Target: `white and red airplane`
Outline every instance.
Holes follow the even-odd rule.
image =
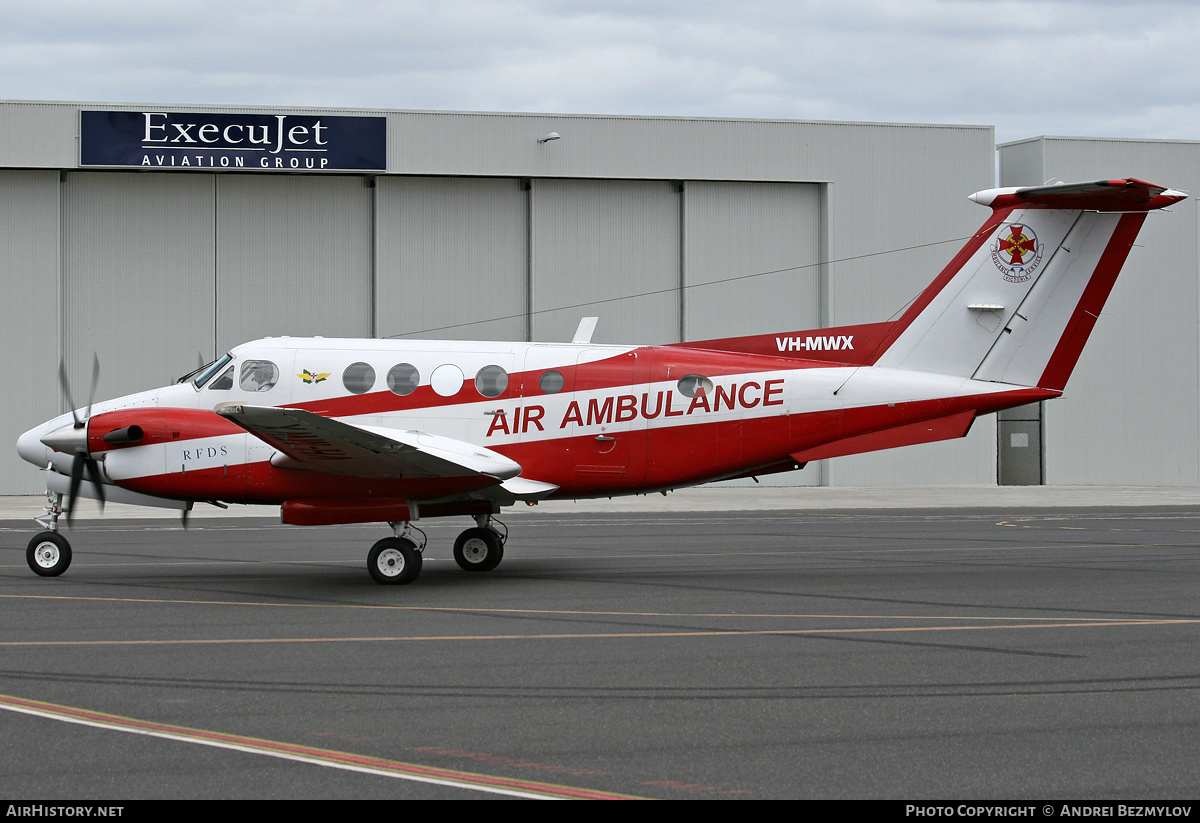
[[[282,522],[302,525],[385,522],[395,534],[373,545],[367,567],[378,583],[409,583],[419,575],[425,542],[418,519],[464,514],[476,522],[456,539],[453,557],[465,571],[490,571],[502,558],[508,531],[493,516],[517,502],[644,493],[801,468],[807,461],[965,436],[976,416],[1060,395],[1149,211],[1176,203],[1186,195],[1132,178],[1066,185],[993,189],[970,196],[993,211],[983,226],[897,321],[656,346],[600,346],[589,342],[595,318],[586,318],[571,344],[272,338],[246,343],[170,386],[112,400],[59,416],[21,435],[17,447],[22,458],[47,470],[48,505],[26,555],[31,569],[41,576],[59,576],[71,562],[71,547],[57,529],[79,496],[187,510],[196,502],[282,505]]]

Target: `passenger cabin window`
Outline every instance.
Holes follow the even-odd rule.
[[[432,373],[430,384],[434,391],[440,396],[447,397],[455,395],[462,387],[464,380],[463,372],[456,366],[452,364],[444,364],[437,367]]]
[[[560,392],[564,386],[565,381],[563,375],[558,370],[549,370],[544,372],[539,381],[539,385],[542,391],[547,394],[552,394]]]
[[[374,369],[369,364],[362,362],[356,362],[346,367],[343,376],[343,384],[346,390],[354,394],[363,394],[369,391],[374,385],[376,377]]]
[[[270,390],[277,382],[279,378],[279,370],[273,362],[264,360],[247,360],[242,365],[240,370],[239,385],[243,391],[252,392],[262,392]]]
[[[406,396],[414,392],[419,384],[420,378],[419,372],[412,364],[402,363],[392,367],[387,376],[387,382],[390,391],[399,396]]]
[[[692,374],[685,376],[678,381],[677,386],[680,393],[688,397],[693,397],[699,391],[703,391],[705,396],[709,396],[713,393],[714,386],[713,382],[708,378],[700,375]]]
[[[477,391],[483,396],[489,398],[497,397],[504,392],[508,384],[508,376],[505,370],[497,365],[488,365],[479,370],[474,381]]]
[[[212,381],[208,388],[211,390],[230,390],[233,385],[233,378],[234,366],[229,366],[219,377]]]

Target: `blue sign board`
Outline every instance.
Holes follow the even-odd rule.
[[[271,114],[114,111],[80,111],[80,166],[191,170],[304,171],[386,171],[386,117]]]

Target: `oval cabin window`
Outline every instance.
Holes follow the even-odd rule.
[[[419,384],[420,378],[419,372],[412,364],[402,363],[392,367],[387,376],[388,387],[391,392],[399,396],[406,396],[413,393]]]
[[[354,394],[362,394],[368,392],[374,385],[376,376],[374,370],[369,364],[362,362],[356,362],[346,367],[343,376],[343,384],[346,390]]]
[[[710,378],[695,374],[691,374],[680,378],[677,384],[678,391],[686,397],[694,397],[698,391],[703,391],[705,396],[709,396],[713,393],[714,385]]]
[[[549,394],[559,393],[563,388],[565,383],[563,375],[558,370],[549,370],[544,372],[539,381],[539,386],[544,393]]]
[[[497,365],[488,365],[479,370],[474,380],[476,388],[481,395],[488,398],[498,397],[504,392],[508,384],[508,376],[505,370]]]

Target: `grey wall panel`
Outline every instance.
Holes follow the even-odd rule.
[[[65,169],[75,167],[78,162],[78,147],[77,138],[80,106],[68,104],[51,104],[31,102],[7,101],[0,104],[0,166],[13,167]]]
[[[819,187],[813,184],[702,182],[686,182],[684,189],[684,339],[694,340],[811,328],[819,325],[818,270],[820,239]]]
[[[427,178],[377,177],[377,335],[382,336],[409,336],[444,339],[525,340],[527,332],[528,231],[527,194],[519,180],[510,178]]]
[[[907,447],[880,452],[840,457],[827,461],[826,485],[840,486],[968,485],[996,485],[996,420],[995,415],[986,415],[975,420],[966,438]]]
[[[217,342],[222,349],[264,336],[371,337],[372,192],[358,176],[275,176],[230,174],[217,176]]]
[[[600,317],[593,341],[605,343],[661,343],[678,341],[679,327],[678,287],[680,282],[680,195],[669,182],[562,180],[533,180],[532,193],[532,326],[535,341],[570,341],[582,315]]]
[[[1063,398],[1045,403],[1044,439],[1047,484],[1197,485],[1200,481],[1200,277],[1197,200],[1192,198],[1172,206],[1170,212],[1150,215],[1069,382]],[[1041,138],[1045,175],[1066,181],[1136,177],[1191,192],[1200,191],[1200,143],[1059,138]],[[1009,172],[1011,146],[1001,147],[1001,174],[1012,186],[1036,183]]]
[[[876,194],[895,177],[897,162],[924,171],[926,187],[935,187],[947,179],[938,162],[945,162],[951,175],[964,147],[981,148],[988,153],[988,171],[994,168],[994,140],[992,127],[616,116],[442,112],[390,112],[389,117],[389,172],[405,174],[491,175],[530,177],[762,181],[767,182],[850,182]],[[553,130],[562,138],[545,144],[536,141]],[[870,166],[884,168],[884,173],[872,177]],[[912,145],[921,146],[914,157],[907,149]]]
[[[934,279],[991,212],[966,199],[971,193],[994,186],[994,146],[989,135],[961,134],[956,141],[947,133],[918,129],[897,132],[866,128],[846,134],[838,147],[839,163],[827,193],[829,325],[841,325],[895,319]],[[968,438],[936,444],[837,458],[827,462],[826,484],[850,486],[925,484],[995,484],[995,418],[988,416],[975,421]]]
[[[999,186],[1019,186],[1040,185],[1049,182],[1044,169],[1044,138],[1037,137],[1026,140],[1002,144],[998,150],[1003,159],[999,166]]]
[[[63,186],[63,334],[65,358],[76,403],[86,403],[93,353],[100,357],[101,372],[97,395],[102,399],[165,385],[196,366],[198,357],[213,355],[214,262],[213,179],[211,175],[80,172],[67,174]]]
[[[942,135],[920,131],[891,132],[868,129],[850,135],[841,147],[847,158],[859,159],[853,169],[842,168],[827,190],[829,238],[828,269],[831,325],[882,321],[898,315],[938,274],[989,215],[989,210],[966,199],[974,192],[994,186],[994,148],[989,141],[975,139],[950,142]]]
[[[15,441],[22,432],[61,412],[57,375],[59,351],[59,177],[58,172],[0,171],[0,280],[5,298],[0,303],[0,328],[4,336],[6,382],[0,419],[0,494],[25,494],[42,492],[45,488],[39,470],[21,460],[15,452]]]

